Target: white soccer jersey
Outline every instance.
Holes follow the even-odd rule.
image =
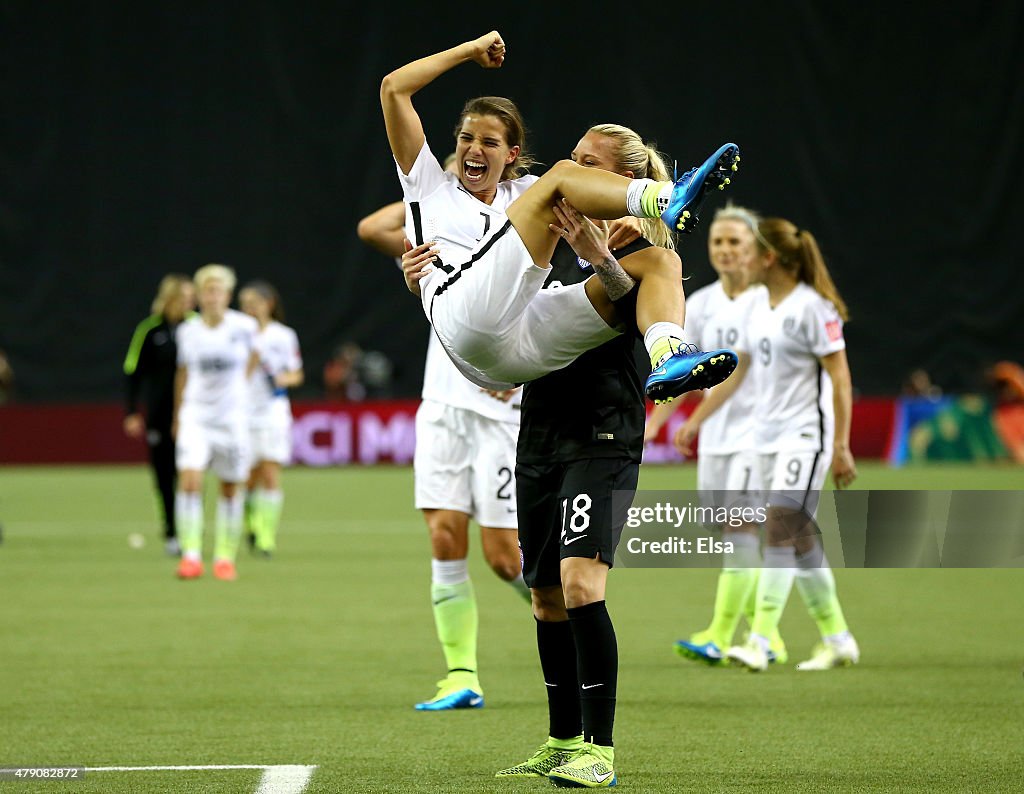
[[[406,206],[406,235],[415,244],[433,241],[438,249],[441,265],[457,266],[469,260],[469,255],[487,234],[496,230],[506,222],[505,212],[508,206],[538,179],[531,175],[499,182],[494,200],[489,206],[474,197],[461,183],[456,175],[445,172],[425,141],[409,173],[402,173],[401,166],[397,168]],[[420,282],[423,305],[429,307],[431,298],[444,279],[431,275]]]
[[[686,296],[685,341],[706,350],[726,348],[739,353],[749,353],[747,329],[755,294],[766,288],[759,286],[749,288],[734,299],[729,298],[719,280]],[[756,398],[755,384],[749,374],[733,394],[717,411],[704,421],[700,429],[699,449],[701,454],[729,454],[754,448],[754,409]]]
[[[431,330],[427,353],[422,393],[422,398],[470,411],[490,419],[519,425],[521,416],[521,390],[514,393],[506,403],[496,399],[464,377],[446,353],[435,334]]]
[[[250,425],[258,426],[287,419],[290,415],[290,404],[286,390],[277,388],[274,383],[274,377],[280,373],[296,371],[302,368],[302,360],[297,336],[294,330],[276,321],[272,321],[256,335],[254,344],[260,360],[260,365],[251,375],[249,381],[249,393]]]
[[[807,284],[799,283],[793,291],[773,309],[770,305],[767,290],[757,293],[748,324],[749,343],[752,359],[752,371],[757,391],[756,408],[756,449],[762,453],[803,450],[820,451],[831,445],[834,436],[834,411],[831,379],[818,359],[845,348],[842,321],[833,304],[821,296]]]
[[[216,327],[209,327],[199,314],[183,322],[177,329],[177,344],[178,364],[187,368],[188,373],[180,411],[191,420],[207,423],[227,425],[246,421],[248,406],[248,391],[246,371],[258,329],[256,319],[230,308]]]

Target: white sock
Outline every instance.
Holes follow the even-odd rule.
[[[644,179],[634,179],[627,188],[626,201],[628,213],[635,217],[643,218],[647,216],[642,208],[641,197],[648,186],[656,184],[655,180],[643,178]]]
[[[644,343],[653,363],[658,364],[668,355],[672,353],[682,342],[683,336],[683,328],[676,323],[666,322],[656,322],[649,326],[644,335]],[[676,340],[676,344],[670,343],[665,340]]]
[[[724,555],[723,568],[734,568],[738,569],[753,568],[760,568],[762,564],[762,559],[759,536],[746,532],[735,532],[723,531],[722,536],[723,543],[733,543],[733,552]]]
[[[467,559],[455,560],[444,560],[432,559],[431,563],[432,573],[432,583],[442,585],[454,585],[467,581],[469,577]]]
[[[508,583],[515,591],[522,598],[529,603],[532,602],[531,592],[524,580],[522,572],[514,579],[509,581]]]

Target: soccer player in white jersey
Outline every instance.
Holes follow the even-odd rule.
[[[431,599],[436,629],[448,670],[434,697],[416,704],[416,710],[433,711],[484,707],[484,696],[478,673],[477,650],[478,617],[477,604],[468,570],[469,520],[474,517],[480,526],[482,549],[486,561],[498,577],[509,583],[525,601],[530,593],[523,580],[517,534],[517,514],[514,475],[520,415],[521,391],[488,392],[473,384],[460,373],[431,332],[428,345],[421,400],[416,418],[415,507],[422,511],[431,538]],[[395,202],[362,219],[357,230],[362,242],[401,262],[406,210],[404,202]]]
[[[708,236],[708,257],[719,279],[687,296],[686,339],[701,347],[730,347],[737,351],[739,362],[734,376],[704,394],[704,399],[676,434],[673,442],[683,455],[692,456],[698,431],[700,435],[696,486],[713,504],[722,504],[721,499],[743,500],[743,506],[750,506],[760,490],[760,473],[754,445],[755,386],[752,378],[745,378],[751,360],[744,341],[754,297],[764,286],[749,287],[747,263],[755,251],[755,233],[759,219],[756,213],[742,207],[731,205],[717,211]],[[729,542],[734,551],[725,557],[718,583],[711,625],[674,645],[678,655],[712,664],[722,663],[745,610],[752,619],[755,589],[761,563],[760,524],[750,523],[737,527],[721,527],[723,542]],[[657,405],[648,421],[644,438],[652,440],[678,405]],[[771,660],[782,664],[789,658],[778,631],[771,638]]]
[[[751,282],[766,286],[756,293],[747,328],[752,373],[757,395],[755,442],[758,451],[763,484],[770,506],[766,525],[767,545],[757,591],[756,609],[748,643],[731,648],[726,656],[751,670],[766,670],[771,641],[794,580],[823,639],[809,659],[797,665],[797,670],[824,670],[857,663],[859,648],[848,628],[837,596],[834,576],[825,558],[813,518],[819,494],[830,466],[836,488],[847,487],[857,475],[850,449],[852,386],[842,330],[848,311],[833,282],[812,234],[783,219],[769,218],[757,226],[756,251],[750,263]]]
[[[661,219],[673,230],[689,231],[698,207],[711,187],[724,188],[738,161],[738,146],[727,144],[675,183],[636,179],[562,160],[542,177],[517,176],[529,163],[521,115],[511,100],[484,96],[465,104],[456,132],[456,175],[446,175],[429,148],[412,96],[445,72],[471,59],[485,68],[499,68],[505,60],[505,44],[494,31],[472,41],[409,63],[383,78],[381,98],[387,132],[410,213],[408,229],[419,254],[434,264],[417,285],[425,312],[444,347],[464,375],[481,387],[499,391],[567,366],[581,354],[618,335],[614,303],[639,282],[636,317],[654,367],[645,389],[652,399],[669,399],[687,390],[711,386],[729,376],[737,358],[727,349],[704,354],[682,343],[683,296],[679,258],[658,257],[654,269],[626,273],[614,258],[595,264],[596,277],[567,289],[541,292],[558,236],[553,207],[564,198],[588,218],[615,219],[628,215]]]
[[[203,514],[202,487],[205,471],[211,467],[220,481],[215,527],[214,576],[227,581],[237,578],[235,560],[243,522],[244,485],[250,470],[248,415],[248,375],[259,365],[254,346],[258,325],[252,317],[228,308],[236,281],[235,273],[225,265],[213,264],[199,268],[194,277],[200,313],[181,324],[177,330],[178,366],[175,383],[175,409],[173,425],[176,442],[176,462],[179,473],[179,487],[176,499],[176,524],[182,556],[177,573],[181,579],[195,579],[203,574],[202,555]]]
[[[283,505],[283,492],[281,488],[281,467],[290,462],[292,417],[288,389],[300,386],[304,378],[301,354],[297,335],[293,329],[283,324],[284,314],[279,294],[274,286],[265,281],[252,281],[239,291],[239,304],[243,311],[258,321],[259,330],[254,342],[259,359],[259,367],[249,376],[249,421],[252,467],[248,480],[245,513],[246,527],[255,550],[265,556],[270,556],[276,549],[277,532]]]

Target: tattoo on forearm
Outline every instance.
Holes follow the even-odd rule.
[[[594,270],[603,285],[610,300],[615,301],[625,296],[634,286],[636,282],[625,271],[614,257],[606,257],[599,262],[593,263]]]

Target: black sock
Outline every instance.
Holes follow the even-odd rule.
[[[558,739],[570,739],[582,734],[582,721],[577,673],[576,648],[569,621],[551,622],[537,620],[537,645],[547,692],[549,708],[549,736]]]
[[[615,711],[618,661],[616,636],[604,600],[567,610],[576,646],[581,707],[584,730],[584,741],[611,747]]]

